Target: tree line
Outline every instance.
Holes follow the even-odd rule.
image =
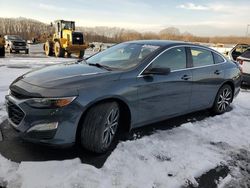
[[[196,36],[192,34],[187,32],[181,33],[178,28],[170,27],[164,29],[157,33],[155,32],[144,32],[142,33],[135,30],[130,30],[122,28],[114,27],[77,27],[76,30],[84,32],[85,40],[89,42],[94,42],[117,43],[132,40],[158,39],[169,40],[177,40],[190,42],[211,43],[222,43],[227,44],[246,43],[250,43],[250,38],[248,37],[231,36],[217,37],[206,37]],[[24,18],[0,18],[0,34],[5,35],[19,35],[25,39],[30,40],[34,38],[41,42],[45,42],[47,38],[53,34],[54,29],[50,24],[46,24],[36,20]]]

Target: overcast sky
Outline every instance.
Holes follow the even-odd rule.
[[[246,33],[247,24],[250,24],[250,0],[240,0],[236,1],[228,0],[177,0],[173,1],[167,0],[0,0],[0,5],[1,9],[0,13],[0,17],[25,17],[39,20],[48,23],[56,19],[75,20],[77,26],[88,26],[92,27],[97,26],[121,27],[141,31],[154,31],[156,32],[164,28],[173,26],[179,28],[181,32],[187,31],[194,34],[204,36],[227,35],[240,35],[244,36]]]

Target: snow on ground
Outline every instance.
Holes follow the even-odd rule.
[[[4,107],[4,102],[5,96],[8,90],[8,88],[11,82],[19,75],[21,75],[30,70],[31,69],[24,68],[26,69],[12,69],[5,67],[6,66],[1,67],[1,62],[0,65],[0,99],[0,121],[6,114]],[[0,61],[2,60],[1,58]]]
[[[173,188],[182,186],[191,181],[195,186],[196,182],[195,177],[199,176],[205,172],[221,164],[228,164],[232,157],[231,153],[236,153],[243,149],[250,150],[250,92],[243,90],[235,100],[233,104],[233,110],[222,115],[208,118],[204,120],[191,123],[187,123],[171,130],[157,131],[152,135],[143,137],[137,140],[121,142],[107,160],[102,168],[98,169],[90,165],[84,164],[78,159],[59,161],[33,162],[22,162],[19,164],[9,161],[0,155],[0,186],[8,185],[9,188],[14,188],[18,187],[27,188],[71,188],[81,188],[85,187],[102,188],[123,187],[136,188]],[[3,104],[5,94],[11,81],[16,77],[31,69],[25,69],[9,68],[6,66],[1,66],[1,63],[5,64],[9,61],[13,61],[13,63],[20,63],[19,59],[0,59],[0,114],[5,115]],[[221,186],[231,181],[232,176],[228,175],[226,180],[221,182]],[[42,59],[36,59],[39,63],[43,61]],[[54,59],[48,58],[49,62]],[[48,62],[44,60],[45,65]]]

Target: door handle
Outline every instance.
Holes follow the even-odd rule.
[[[223,72],[219,70],[216,70],[214,73],[214,74],[219,75]]]
[[[183,80],[188,80],[192,78],[193,77],[189,75],[185,75],[180,78]]]

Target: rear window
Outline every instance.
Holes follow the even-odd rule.
[[[225,61],[223,57],[215,53],[213,53],[215,64],[222,63]]]
[[[193,60],[193,65],[194,67],[198,67],[210,65],[214,64],[214,62],[212,52],[201,48],[191,47],[191,52]]]
[[[247,50],[240,56],[246,58],[250,58],[250,49]]]

